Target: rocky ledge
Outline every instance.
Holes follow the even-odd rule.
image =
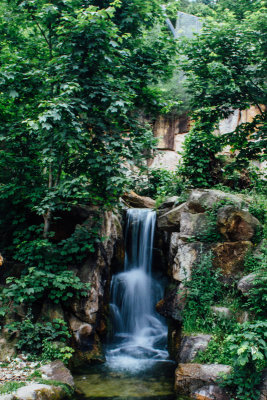
[[[30,381],[26,381],[24,376],[20,379],[14,380],[14,378],[5,381],[7,382],[11,382],[25,385],[12,391],[7,389],[7,393],[0,395],[0,400],[58,400],[65,399],[67,395],[74,391],[74,383],[73,378],[70,372],[61,361],[55,361],[42,366],[38,369],[35,370],[35,377],[30,377],[27,379],[33,379]],[[10,377],[12,374],[10,371]]]

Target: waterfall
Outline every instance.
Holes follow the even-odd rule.
[[[151,270],[152,264],[154,234],[156,219],[156,213],[148,209],[130,209],[127,213],[127,221],[125,233],[125,245],[126,253],[125,258],[124,271],[113,276],[111,284],[111,301],[110,308],[112,316],[113,331],[114,335],[112,343],[108,346],[107,353],[107,362],[110,367],[117,369],[140,370],[156,362],[163,361],[168,358],[168,353],[166,349],[167,328],[160,316],[155,312],[155,305],[159,299],[163,298],[163,289],[159,282],[154,278]]]

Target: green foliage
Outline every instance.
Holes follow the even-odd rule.
[[[265,320],[267,315],[266,305],[267,299],[267,269],[266,258],[265,260],[265,264],[261,267],[265,269],[263,269],[258,271],[254,280],[253,285],[249,292],[249,296],[246,304],[245,305],[249,310],[251,312],[255,315],[257,319],[261,319]]]
[[[44,339],[46,340],[43,340],[42,353],[42,359],[45,360],[60,360],[65,364],[67,365],[74,352],[74,351],[71,347],[62,345],[64,346],[59,345],[59,343],[52,342],[48,340]]]
[[[249,212],[253,215],[263,224],[265,224],[266,220],[266,216],[267,204],[266,196],[258,194],[253,196],[252,195],[252,200],[249,205]]]
[[[11,382],[7,382],[3,384],[0,385],[0,394],[6,394],[11,393],[15,391],[21,387],[25,386],[27,384],[24,382],[19,382],[13,381]]]
[[[132,182],[131,188],[139,194],[144,196],[148,196],[154,198],[159,198],[163,200],[166,196],[170,196],[181,195],[186,189],[186,187],[177,173],[161,168],[157,169],[148,169],[140,172],[141,176],[137,176],[133,177]]]
[[[212,332],[216,328],[229,329],[232,323],[233,322],[216,316],[211,313],[210,306],[219,302],[223,299],[225,292],[224,284],[222,282],[222,274],[212,266],[212,254],[211,253],[202,253],[200,261],[195,264],[192,270],[192,275],[190,280],[185,280],[183,283],[187,290],[185,307],[183,311],[183,328],[185,332]]]
[[[65,343],[70,336],[68,329],[65,322],[60,319],[56,319],[51,322],[36,322],[34,323],[32,318],[29,314],[22,322],[15,322],[10,324],[6,326],[10,332],[19,332],[19,337],[16,346],[18,350],[27,352],[32,354],[39,355],[45,350],[44,346],[47,346],[47,342],[59,341]]]
[[[229,346],[227,346],[228,343],[220,336],[216,336],[211,339],[206,349],[198,354],[194,361],[199,363],[208,364],[215,364],[215,363],[227,365],[231,365],[233,361],[233,360],[229,352]]]
[[[221,149],[220,141],[218,139],[213,133],[214,129],[214,122],[202,122],[199,118],[190,133],[186,136],[184,144],[183,162],[181,167],[179,169],[179,173],[186,178],[189,184],[195,187],[208,187],[219,182],[221,177],[221,169],[218,161],[215,156]]]
[[[232,335],[229,335],[226,340],[229,349],[229,353],[233,360],[233,372],[222,381],[222,385],[227,387],[228,390],[239,400],[248,400],[246,399],[258,400],[260,392],[256,387],[260,383],[261,377],[261,373],[266,366],[267,362],[267,347],[266,343],[267,333],[267,323],[262,321],[255,321],[242,324],[238,324]]]

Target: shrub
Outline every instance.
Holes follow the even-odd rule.
[[[241,324],[237,324],[233,334],[228,336],[226,339],[227,345],[229,348],[229,353],[232,359],[233,370],[231,374],[221,380],[221,385],[227,388],[236,399],[241,400],[245,400],[249,399],[254,400],[259,400],[260,391],[256,388],[261,379],[261,373],[266,366],[267,360],[267,344],[266,340],[267,336],[267,322],[263,321],[254,321]]]
[[[50,361],[60,359],[64,364],[68,364],[69,359],[71,358],[74,351],[71,347],[67,346],[64,345],[57,342],[52,342],[48,340],[44,339],[42,343],[42,359],[46,361],[46,360],[50,360]]]
[[[225,340],[222,336],[216,336],[211,339],[211,340],[205,350],[199,353],[194,361],[197,362],[207,364],[212,364],[216,363],[220,364],[231,365],[233,361],[231,356],[230,356],[228,343]]]
[[[58,341],[64,343],[70,336],[67,325],[64,320],[58,319],[54,319],[53,322],[33,322],[32,314],[28,314],[25,319],[21,322],[16,322],[6,325],[10,333],[11,332],[18,332],[19,334],[18,340],[16,346],[18,350],[27,352],[32,354],[39,355],[41,354],[43,350],[44,344],[49,342]]]
[[[147,196],[154,198],[162,198],[162,200],[167,196],[179,195],[187,189],[181,178],[176,172],[169,171],[162,168],[157,169],[149,169],[146,171],[141,171],[140,175],[132,178],[131,188],[140,195]]]

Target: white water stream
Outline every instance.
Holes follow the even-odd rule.
[[[166,361],[168,357],[168,353],[166,349],[167,335],[167,328],[160,316],[156,313],[155,308],[156,302],[163,297],[163,289],[159,282],[153,278],[151,269],[152,263],[154,234],[156,219],[156,213],[148,209],[130,209],[127,213],[127,222],[125,235],[126,251],[124,271],[113,276],[111,284],[111,302],[110,307],[112,316],[114,335],[112,344],[108,347],[106,357],[108,366],[113,369],[118,370],[140,371],[154,364],[155,362]]]

